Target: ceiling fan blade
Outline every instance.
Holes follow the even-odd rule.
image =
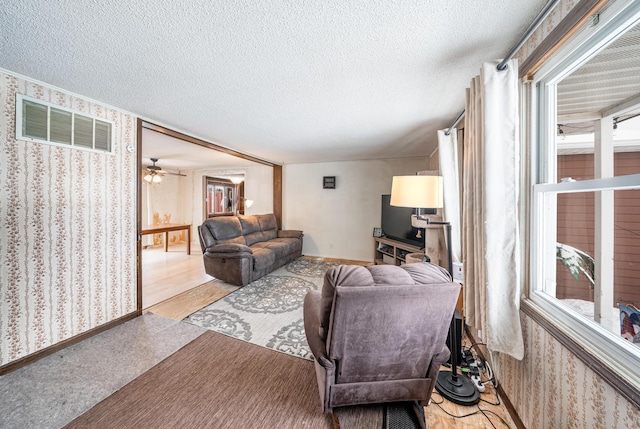
[[[179,176],[186,177],[186,175],[179,172],[175,172],[164,170],[159,166],[155,164],[158,160],[158,158],[150,158],[154,165],[146,166],[145,167],[148,172],[154,172],[154,174],[163,175],[167,174]]]

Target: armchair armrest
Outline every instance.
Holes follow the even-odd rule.
[[[442,350],[433,356],[433,363],[439,367],[446,362],[449,358],[451,354],[449,348],[444,343]]]
[[[429,391],[433,390],[436,384],[439,372],[441,367],[449,358],[451,354],[445,343],[440,352],[433,355],[431,362],[428,367],[425,377],[431,380],[429,386]],[[420,404],[424,406],[428,405],[428,401],[420,401]]]
[[[227,257],[233,254],[237,254],[241,253],[248,254],[252,254],[253,252],[250,247],[242,244],[232,243],[226,244],[219,244],[211,246],[206,249],[206,254],[210,256],[220,256]]]
[[[333,362],[329,360],[326,354],[326,344],[320,335],[320,312],[321,294],[317,291],[309,291],[305,296],[303,309],[305,334],[307,339],[308,344],[316,361],[326,368],[334,368]]]
[[[297,230],[279,230],[277,231],[278,235],[278,238],[296,238],[300,239],[303,235],[303,231]]]

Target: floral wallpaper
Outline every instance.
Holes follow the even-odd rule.
[[[136,310],[136,282],[135,213],[136,155],[125,150],[128,145],[135,147],[136,126],[135,117],[55,89],[0,72],[0,230],[0,365],[4,365],[120,317]],[[114,154],[106,154],[15,139],[16,97],[18,93],[114,122]]]
[[[521,320],[525,349],[525,358],[520,362],[506,355],[500,355],[496,366],[498,378],[504,390],[526,428],[533,429],[570,429],[635,428],[640,427],[640,410],[632,403],[628,401],[531,318],[521,312]]]

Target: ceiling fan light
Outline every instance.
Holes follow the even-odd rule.
[[[162,181],[161,176],[157,175],[153,175],[152,182],[154,183],[158,183]]]
[[[153,176],[150,174],[146,174],[143,179],[147,182],[150,183],[152,182]]]

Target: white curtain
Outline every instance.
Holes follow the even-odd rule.
[[[467,93],[465,124],[463,178],[463,238],[462,257],[465,273],[465,314],[467,323],[482,331],[484,340],[490,351],[507,353],[517,359],[523,359],[524,351],[519,313],[520,285],[518,203],[518,135],[518,76],[516,60],[510,60],[505,71],[497,71],[498,61],[483,63],[480,76],[473,78]]]
[[[440,172],[443,178],[444,196],[444,220],[451,224],[451,242],[446,245],[451,247],[453,263],[461,261],[460,195],[457,131],[454,127],[449,135],[444,134],[446,130],[438,130],[438,138],[439,144],[438,148]]]

